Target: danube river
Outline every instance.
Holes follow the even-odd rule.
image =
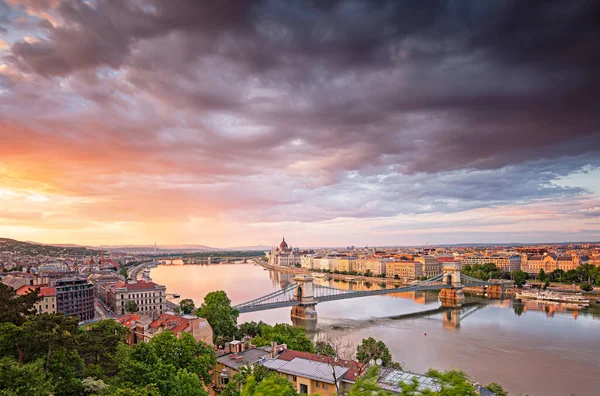
[[[542,305],[536,302],[519,303],[508,300],[489,300],[479,297],[468,297],[467,302],[471,305],[463,310],[399,319],[393,317],[409,313],[430,311],[440,306],[435,291],[359,298],[329,302],[317,305],[318,319],[315,330],[310,334],[313,339],[336,337],[358,345],[363,338],[371,336],[385,342],[391,350],[394,360],[401,362],[406,369],[421,373],[431,367],[440,370],[459,368],[482,383],[498,382],[513,395],[521,393],[533,396],[595,396],[600,395],[600,309],[590,308],[583,311],[571,311],[560,305]],[[168,292],[181,294],[181,298],[192,298],[198,307],[207,292],[223,289],[235,304],[256,298],[286,286],[293,282],[293,276],[273,271],[251,264],[231,264],[227,265],[183,265],[160,266],[151,270],[152,281],[166,285]],[[261,320],[268,323],[292,323],[289,308],[242,314],[238,322]],[[381,286],[370,284],[315,280],[337,288],[369,289]]]

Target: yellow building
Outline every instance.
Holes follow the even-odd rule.
[[[322,396],[331,396],[344,393],[351,389],[360,372],[360,366],[356,361],[339,359],[335,361],[330,357],[326,357],[315,354],[291,350],[285,350],[272,359],[266,359],[260,362],[267,368],[278,373],[281,377],[285,378],[293,384],[297,392],[301,394],[318,394]]]
[[[357,273],[364,274],[368,271],[375,276],[385,273],[386,267],[386,262],[390,260],[380,259],[376,259],[370,258],[368,259],[360,259],[354,260],[353,265],[354,269]]]
[[[399,278],[408,281],[414,280],[419,278],[423,276],[423,264],[418,262],[412,261],[391,261],[386,264],[386,276],[388,277]]]
[[[342,272],[349,272],[354,271],[354,262],[357,260],[353,258],[345,258],[343,259],[338,259],[337,262],[337,266],[339,271]]]
[[[28,293],[36,289],[39,289],[38,296],[42,299],[34,305],[37,313],[57,313],[56,294],[56,288],[43,286],[35,286],[27,285],[19,288],[16,292],[19,295],[23,295]]]

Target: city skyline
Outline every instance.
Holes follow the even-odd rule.
[[[106,245],[171,245],[200,244],[218,248],[276,244],[284,234],[293,246],[397,246],[484,243],[543,243],[600,240],[600,95],[598,26],[595,2],[427,2],[416,1],[287,3],[266,1],[216,2],[107,1],[79,2],[0,0],[0,237],[51,244]]]

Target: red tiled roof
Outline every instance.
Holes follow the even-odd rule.
[[[52,287],[41,287],[40,290],[39,296],[45,297],[48,296],[55,296],[56,294],[56,288]]]
[[[39,290],[39,294],[37,294],[41,297],[51,296],[56,295],[56,289],[51,287],[42,286],[38,286],[27,285],[20,287],[16,292],[17,295],[24,295],[30,292],[31,291],[38,289]]]
[[[315,361],[323,362],[327,363],[331,363],[332,357],[323,356],[307,352],[286,349],[280,354],[279,354],[277,358],[282,360],[289,361],[293,360],[295,358],[300,358]],[[360,371],[360,365],[357,361],[340,359],[334,364],[337,366],[349,368],[343,378],[354,382],[359,375]]]
[[[26,285],[25,285],[16,290],[16,294],[19,295],[24,295],[38,288],[36,286]]]
[[[454,262],[456,261],[454,257],[438,257],[438,262],[442,263],[447,262]]]
[[[141,316],[136,314],[131,313],[123,316],[117,319],[118,322],[122,325],[126,327],[132,327],[136,322],[140,320]]]
[[[155,328],[164,327],[168,329],[174,333],[178,333],[186,329],[190,324],[190,319],[185,318],[177,315],[173,315],[164,313],[157,319],[150,324],[150,328]]]

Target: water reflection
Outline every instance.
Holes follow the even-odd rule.
[[[441,309],[436,292],[412,292],[335,301],[316,305],[320,317],[316,324],[294,320],[293,325],[315,325],[310,330],[314,337],[324,336],[344,339],[355,344],[367,337],[374,337],[383,341],[389,346],[395,360],[403,362],[408,369],[418,372],[424,372],[431,367],[438,369],[460,368],[483,383],[498,381],[512,394],[549,395],[595,395],[600,375],[600,345],[597,341],[600,331],[600,305],[574,311],[563,305],[541,304],[536,301],[490,300],[482,296],[468,295],[462,309]],[[294,275],[265,270],[251,264],[202,266],[161,266],[152,270],[151,275],[154,281],[167,285],[167,291],[181,294],[182,298],[192,298],[197,305],[201,304],[205,294],[214,290],[225,290],[234,304],[250,300],[287,286],[293,282]],[[239,321],[262,320],[268,323],[292,323],[289,308],[242,314]],[[316,283],[347,290],[372,290],[385,287],[376,282],[352,282],[318,279]]]

